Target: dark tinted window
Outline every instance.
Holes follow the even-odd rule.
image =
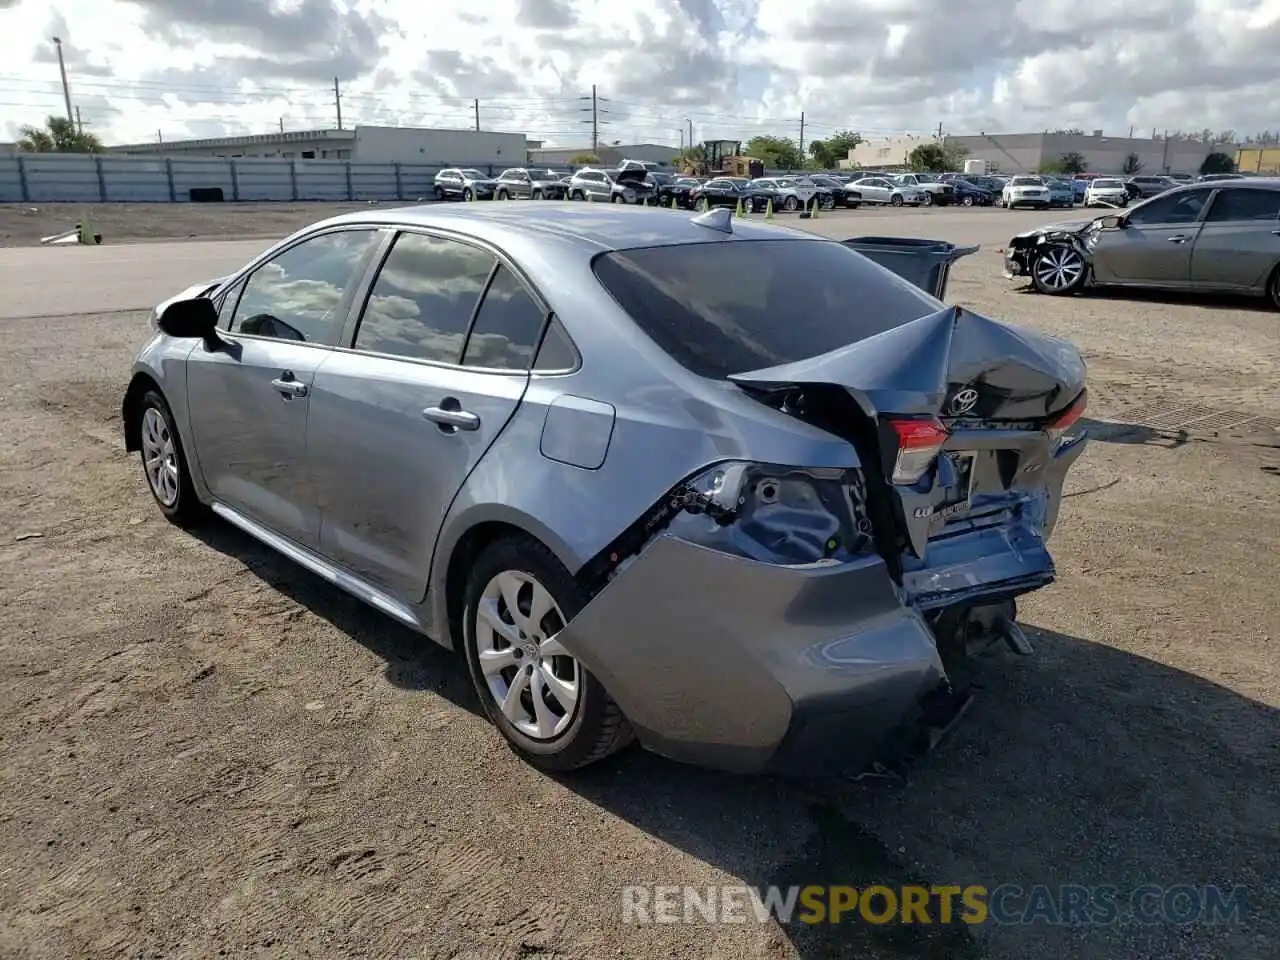
[[[599,255],[592,264],[598,278],[647,335],[683,365],[697,374],[715,378],[819,355],[941,309],[942,305],[923,291],[840,244],[818,240],[675,244]]]
[[[295,245],[255,270],[249,277],[234,313],[231,332],[318,343],[335,343],[345,319],[344,298],[360,264],[377,235],[374,230],[352,230],[325,234]]]
[[[1276,220],[1280,213],[1280,190],[1252,189],[1243,189],[1238,188],[1220,190],[1205,220],[1212,222],[1259,220]]]
[[[577,355],[571,341],[557,319],[553,318],[540,345],[534,367],[538,371],[562,371],[574,369],[577,363]]]
[[[477,302],[496,260],[483,250],[451,240],[407,233],[399,235],[380,271],[368,298],[355,340],[355,348],[409,358],[458,363],[468,327]]]
[[[545,318],[545,313],[519,279],[504,266],[500,266],[485,294],[466,345],[463,365],[513,370],[527,370],[532,360]]]
[[[1127,218],[1133,224],[1181,223],[1194,222],[1198,217],[1211,191],[1205,188],[1160,196],[1134,209]]]

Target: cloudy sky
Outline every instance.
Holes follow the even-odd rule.
[[[697,140],[771,133],[796,137],[804,110],[807,140],[849,127],[870,136],[943,129],[955,134],[1071,127],[1108,131],[1232,129],[1243,135],[1280,126],[1280,0],[1146,0],[1129,6],[1086,0],[651,0],[642,3],[560,0],[0,0],[0,140],[15,138],[19,127],[65,111],[51,36],[63,39],[72,95],[86,126],[111,143],[334,126],[333,77],[341,79],[343,122],[472,127],[478,98],[482,128],[522,132],[570,147],[588,142],[590,88],[598,86],[602,141],[673,143],[691,119]]]

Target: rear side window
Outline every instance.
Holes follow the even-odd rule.
[[[463,359],[464,366],[523,371],[529,369],[547,315],[520,280],[504,266],[499,266],[485,295],[468,338]]]
[[[410,233],[400,234],[382,266],[368,298],[353,346],[357,349],[400,357],[456,364],[460,358],[469,325],[481,293],[496,262],[491,253],[453,240]]]
[[[1244,189],[1237,188],[1220,190],[1206,218],[1207,222],[1242,221],[1258,220],[1275,221],[1280,213],[1280,190],[1254,189]]]
[[[700,376],[717,378],[820,355],[942,309],[942,304],[918,288],[839,243],[819,240],[739,241],[674,245],[610,252],[592,261],[597,278],[646,334],[679,363]]]

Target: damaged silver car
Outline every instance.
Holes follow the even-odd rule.
[[[1027,277],[1038,292],[1051,295],[1070,295],[1092,286],[1150,288],[1205,293],[1225,293],[1264,297],[1280,310],[1280,178],[1190,184],[1170,189],[1123,212],[1045,226],[1013,236],[1006,248],[1004,275],[1010,279]]]
[[[122,407],[126,446],[134,452],[163,515],[184,526],[214,514],[402,623],[463,653],[486,712],[517,752],[545,770],[570,770],[601,759],[633,741],[677,759],[734,771],[822,772],[867,762],[902,728],[949,722],[963,697],[952,676],[974,644],[1002,638],[1026,653],[1013,600],[1054,580],[1047,542],[1058,515],[1064,475],[1084,447],[1085,364],[1071,345],[945,304],[842,243],[717,212],[690,217],[655,208],[550,203],[366,210],[321,222],[290,237],[227,278],[195,287],[156,308],[154,335],[137,359]]]

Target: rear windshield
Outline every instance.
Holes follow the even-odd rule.
[[[1122,186],[1121,181],[1110,179],[1095,179],[1092,184],[1094,187],[1101,188],[1118,188]]]
[[[1038,178],[1026,177],[1016,177],[1010,182],[1016,186],[1041,186],[1044,184]]]
[[[819,240],[735,240],[623,250],[600,255],[592,262],[597,278],[650,338],[685,368],[703,377],[717,378],[821,355],[941,309],[942,304],[915,286],[837,242]]]

